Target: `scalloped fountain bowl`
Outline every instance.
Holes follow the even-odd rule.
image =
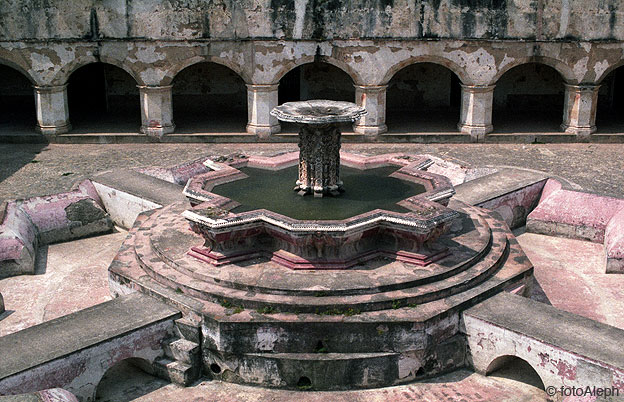
[[[392,154],[367,164],[357,155],[343,153],[341,159],[343,165],[361,172],[382,171],[378,188],[368,189],[384,199],[397,194],[383,194],[397,187],[383,184],[383,180],[401,182],[407,190],[406,197],[387,209],[378,208],[372,202],[367,210],[346,214],[343,219],[326,219],[324,211],[331,217],[333,208],[319,205],[316,219],[297,219],[280,212],[280,204],[275,202],[275,193],[293,191],[288,188],[264,188],[268,201],[263,209],[243,204],[244,194],[233,192],[232,198],[219,194],[219,188],[235,181],[250,180],[244,170],[250,168],[260,168],[267,176],[297,164],[300,156],[295,152],[272,159],[242,157],[223,162],[208,161],[210,172],[195,177],[188,182],[184,193],[196,207],[183,213],[194,231],[202,235],[206,241],[203,247],[193,247],[190,255],[214,265],[221,265],[253,259],[261,256],[271,258],[274,262],[292,269],[345,269],[374,258],[384,256],[417,265],[424,266],[447,255],[447,248],[436,244],[435,240],[448,230],[449,226],[459,213],[446,207],[455,190],[447,178],[424,171],[432,162],[428,159]],[[311,202],[351,202],[341,197],[333,200],[311,198]],[[271,203],[278,208],[270,208]],[[300,198],[294,201],[305,202]]]

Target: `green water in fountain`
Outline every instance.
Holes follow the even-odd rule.
[[[340,177],[344,184],[345,192],[336,197],[327,196],[315,199],[312,195],[300,196],[293,190],[298,174],[297,166],[275,171],[253,168],[240,168],[241,171],[250,177],[217,186],[211,192],[233,199],[242,204],[231,211],[236,213],[260,209],[266,209],[299,220],[341,220],[376,209],[405,213],[409,211],[395,203],[411,196],[426,192],[424,186],[387,176],[396,171],[397,167],[384,167],[375,169],[361,170],[341,166]]]

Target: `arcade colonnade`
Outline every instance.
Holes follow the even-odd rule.
[[[448,69],[460,80],[461,98],[457,129],[478,141],[493,130],[492,119],[495,87],[502,76],[512,68],[531,63],[547,65],[560,75],[565,88],[561,129],[584,140],[596,131],[596,114],[600,84],[607,75],[623,64],[621,44],[595,44],[586,47],[571,43],[542,43],[510,42],[503,45],[494,42],[446,41],[387,42],[343,41],[333,43],[268,41],[192,43],[141,43],[137,42],[57,43],[45,48],[23,44],[8,50],[6,43],[0,49],[0,62],[21,72],[30,80],[34,88],[38,131],[47,136],[54,136],[71,131],[67,92],[69,78],[78,68],[97,62],[111,64],[125,70],[136,82],[140,97],[141,133],[158,138],[176,131],[172,92],[174,78],[187,67],[204,62],[220,64],[232,70],[245,82],[247,93],[247,132],[263,140],[280,131],[279,122],[268,113],[277,105],[280,80],[290,71],[300,66],[315,62],[329,63],[348,74],[355,88],[355,102],[365,107],[368,113],[354,125],[354,132],[373,138],[387,131],[386,120],[386,98],[389,82],[400,70],[418,63],[433,63]]]

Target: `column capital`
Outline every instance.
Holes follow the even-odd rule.
[[[576,92],[591,92],[596,91],[600,88],[601,84],[572,84],[564,83],[564,85],[567,91]]]
[[[150,92],[169,91],[174,86],[170,85],[161,86],[151,85],[137,85],[137,88],[141,91]]]
[[[383,91],[387,91],[388,85],[354,85],[354,86],[357,90],[363,91],[369,93],[378,93]]]
[[[270,92],[278,90],[279,83],[275,83],[277,84],[246,84],[248,90],[255,92]]]
[[[39,93],[57,93],[65,91],[68,85],[67,82],[66,84],[60,85],[33,85],[33,88]]]
[[[463,91],[474,93],[482,93],[494,91],[495,85],[470,85],[460,84],[461,87]]]

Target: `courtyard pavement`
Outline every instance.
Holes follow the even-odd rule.
[[[267,155],[297,150],[297,144],[80,144],[74,145],[54,144],[50,145],[36,144],[0,144],[0,201],[55,193],[68,190],[72,184],[95,173],[121,167],[134,167],[150,165],[170,166],[208,155],[220,155],[240,152]],[[469,166],[511,166],[543,171],[577,184],[586,191],[624,198],[624,144],[414,144],[343,144],[343,149],[352,152],[370,154],[397,152],[424,153],[452,159]]]

